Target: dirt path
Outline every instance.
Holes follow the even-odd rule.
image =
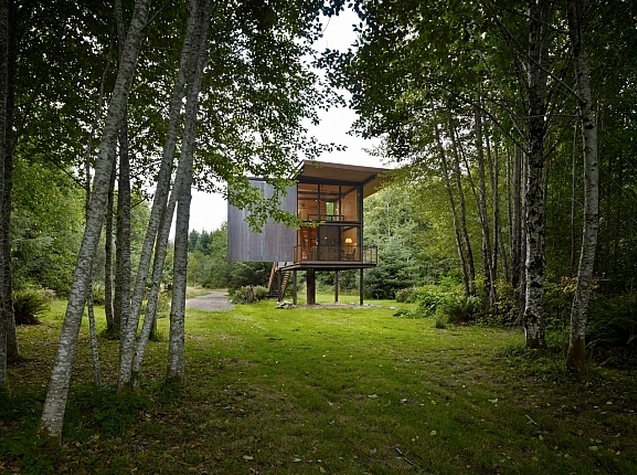
[[[206,295],[186,300],[186,307],[191,308],[204,311],[226,311],[234,308],[234,304],[230,303],[226,291],[210,291],[210,293]]]

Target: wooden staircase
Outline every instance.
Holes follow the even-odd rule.
[[[291,273],[290,271],[284,271],[280,268],[287,264],[287,262],[273,262],[269,279],[268,288],[270,298],[277,298],[278,302],[282,300],[289,282]]]

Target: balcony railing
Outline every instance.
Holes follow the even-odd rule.
[[[352,245],[319,245],[315,246],[295,246],[294,251],[294,259],[295,263],[308,262],[328,262],[343,263],[347,262],[369,264],[377,265],[378,250],[376,246],[364,246],[360,247]]]

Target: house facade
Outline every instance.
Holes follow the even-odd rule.
[[[307,304],[315,304],[315,271],[335,271],[335,300],[338,300],[338,275],[340,271],[356,269],[360,270],[360,300],[362,305],[364,278],[363,269],[376,266],[378,256],[376,246],[366,244],[364,240],[363,199],[382,187],[385,169],[312,161],[303,161],[294,178],[296,185],[290,188],[281,205],[284,210],[294,214],[300,219],[301,225],[296,229],[276,223],[268,223],[259,234],[251,231],[245,223],[246,212],[230,205],[228,212],[228,239],[229,259],[233,261],[274,262],[271,283],[276,284],[278,295],[282,295],[283,288],[291,277],[293,286],[293,297],[296,302],[297,271],[306,271]],[[267,197],[271,195],[271,186],[259,179],[253,179],[251,185],[262,188],[261,192]]]

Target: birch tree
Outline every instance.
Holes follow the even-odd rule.
[[[120,349],[120,366],[118,380],[118,387],[122,390],[130,386],[133,382],[133,367],[135,347],[135,340],[139,322],[143,299],[145,295],[150,265],[153,252],[162,220],[171,220],[166,214],[166,204],[170,190],[174,156],[176,147],[181,116],[182,105],[188,73],[192,68],[192,62],[196,39],[196,10],[197,2],[192,1],[190,5],[190,13],[184,39],[179,67],[169,107],[168,124],[151,212],[142,248],[129,312],[122,323],[122,335]]]
[[[181,154],[175,180],[176,184],[175,191],[178,205],[175,232],[175,240],[173,274],[173,287],[170,320],[169,352],[166,378],[168,382],[183,383],[185,372],[185,305],[187,280],[188,240],[191,194],[193,175],[193,160],[196,147],[197,118],[202,77],[207,53],[207,42],[212,4],[211,0],[198,0],[195,10],[197,23],[195,33],[197,40],[195,45],[196,49],[193,59],[191,76],[188,87],[185,116],[185,121]]]
[[[11,323],[14,319],[11,284],[11,252],[10,229],[11,195],[11,174],[12,164],[10,146],[10,130],[11,126],[9,100],[9,16],[10,4],[9,0],[0,0],[0,7],[0,391],[5,390],[7,385],[7,374],[8,342]]]
[[[544,239],[545,201],[543,181],[545,150],[547,92],[548,28],[550,2],[546,0],[529,0],[529,26],[528,53],[526,65],[527,80],[528,122],[526,164],[526,179],[524,201],[524,209],[526,244],[524,326],[526,344],[527,348],[539,348],[546,346],[545,339],[543,317],[544,275]]]
[[[577,275],[577,284],[570,319],[569,345],[566,360],[567,367],[576,372],[583,372],[585,368],[585,335],[588,305],[591,288],[597,243],[599,211],[599,178],[597,128],[596,120],[593,110],[593,103],[590,82],[590,75],[587,51],[584,43],[582,17],[586,2],[578,0],[567,0],[566,4],[570,42],[575,63],[576,78],[582,135],[584,162],[584,219],[579,263]]]
[[[110,176],[115,156],[117,139],[121,127],[135,69],[139,49],[148,15],[149,0],[137,0],[135,6],[111,99],[99,148],[94,175],[93,190],[90,200],[88,217],[75,271],[62,329],[59,346],[57,351],[39,428],[39,434],[45,437],[59,439],[61,435],[67,398],[71,380],[71,370],[76,350],[83,310],[90,287],[90,276],[104,220]]]

